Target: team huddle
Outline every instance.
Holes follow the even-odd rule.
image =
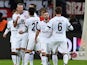
[[[62,12],[62,8],[61,7],[57,7],[55,10],[56,14],[56,16],[49,20],[49,14],[46,10],[46,12],[44,12],[43,17],[44,15],[44,20],[42,21],[40,21],[39,17],[36,15],[35,10],[31,5],[28,10],[28,11],[23,10],[23,4],[19,3],[18,2],[16,10],[13,14],[12,16],[12,20],[8,22],[7,28],[6,29],[3,35],[3,37],[7,37],[6,36],[9,31],[11,31],[10,41],[11,45],[11,49],[12,55],[11,53],[12,60],[14,65],[20,65],[20,61],[22,58],[22,65],[28,65],[28,61],[30,64],[31,65],[33,65],[34,53],[34,51],[38,52],[40,56],[42,65],[50,65],[49,61],[49,57],[52,53],[52,57],[53,63],[54,65],[58,65],[58,60],[57,53],[58,51],[63,54],[63,57],[64,65],[67,65],[68,64],[68,60],[69,60],[67,47],[66,32],[68,30],[73,30],[73,26],[70,24],[68,19],[62,16],[61,17]]]

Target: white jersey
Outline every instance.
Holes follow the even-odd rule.
[[[18,33],[17,30],[13,25],[13,20],[9,21],[7,24],[7,29],[6,27],[5,33],[7,34],[10,30],[11,33],[10,40],[11,43],[12,39],[17,39],[16,38],[16,34]],[[6,30],[9,30],[8,32]],[[13,41],[14,41],[15,40],[13,40]]]
[[[56,16],[49,21],[50,22],[49,26],[52,27],[53,31],[53,36],[57,38],[55,39],[61,40],[61,41],[65,39],[66,41],[66,33],[67,29],[72,30],[73,30],[73,26],[70,24],[68,19],[62,16],[58,17],[59,16]]]
[[[14,22],[15,20],[16,22],[16,20],[19,15],[20,19],[19,17],[16,28],[19,30],[17,31],[21,31],[25,32],[26,31],[25,22],[25,21],[29,16],[27,11],[23,11],[23,13],[21,14],[14,13],[12,17]]]
[[[46,30],[47,24],[50,22],[47,23],[43,21],[42,21],[37,25],[37,29],[41,31],[40,32],[39,37],[43,37],[48,38],[52,35],[52,28],[51,28],[48,30]]]
[[[29,37],[27,38],[32,37],[32,34],[34,37],[37,29],[37,25],[40,20],[39,17],[31,17],[28,19],[26,19],[25,25],[27,26],[28,30]]]

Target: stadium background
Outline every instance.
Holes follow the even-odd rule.
[[[66,15],[67,17],[72,14],[76,15],[76,17],[80,20],[81,26],[82,27],[83,27],[82,24],[83,26],[84,12],[84,0],[66,0],[66,7],[65,5],[66,9],[65,12],[66,10]],[[10,32],[8,35],[6,39],[2,38],[3,31],[1,32],[0,33],[0,59],[10,59],[11,58],[10,51],[10,44],[9,40],[10,36]],[[81,34],[82,31],[76,32],[73,31],[72,33],[68,32],[66,33],[68,33],[67,36],[69,42],[68,42],[70,46],[68,47],[70,47],[69,50],[69,51],[73,51],[74,50],[78,51],[80,46],[81,36],[82,32]],[[12,0],[3,0],[5,1],[1,0],[0,1],[0,12],[2,12],[4,16],[2,17],[6,17],[9,21],[11,18],[12,12],[11,14],[12,7],[9,6],[9,1],[14,1]],[[30,3],[33,3],[37,5],[37,7],[37,9],[41,7],[38,7],[40,5],[42,5],[42,2],[41,0],[34,0],[36,1],[32,0],[31,1],[27,0],[24,0],[25,5],[25,9],[27,9],[27,5]],[[39,58],[39,56],[37,55],[35,55],[35,58]],[[58,0],[56,2],[56,7],[58,3]],[[60,56],[59,54],[59,58],[62,58],[61,54]],[[40,2],[41,4],[38,5],[38,2]],[[77,46],[74,45],[75,43],[76,45]],[[16,1],[18,0],[13,0]]]

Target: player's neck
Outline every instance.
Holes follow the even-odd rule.
[[[22,14],[24,12],[22,11],[17,11],[17,14]]]
[[[49,19],[45,20],[47,19],[44,19],[44,22],[48,23],[49,21]]]
[[[62,15],[60,14],[56,14],[56,16],[60,17]]]
[[[34,17],[34,15],[30,15],[30,17]]]

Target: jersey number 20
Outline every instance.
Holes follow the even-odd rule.
[[[32,26],[32,31],[33,31],[37,30],[37,26],[38,22],[34,23],[32,23],[33,27]]]

